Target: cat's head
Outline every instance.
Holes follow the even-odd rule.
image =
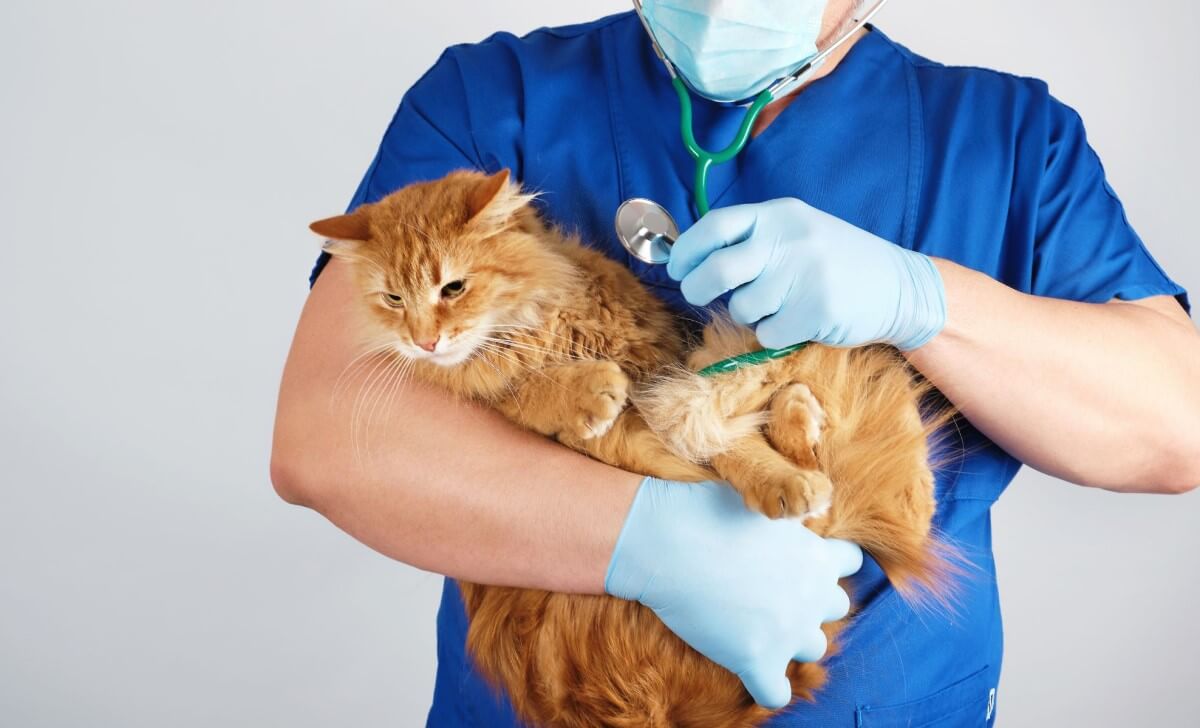
[[[506,170],[491,176],[469,171],[455,172],[440,180],[410,185],[353,212],[313,223],[309,228],[328,239],[324,250],[353,266],[373,343],[382,338],[403,356],[445,366],[459,365],[508,328],[539,326],[544,303],[570,289],[576,272],[567,259],[554,249],[560,240],[544,228],[530,204],[532,196],[522,193]]]

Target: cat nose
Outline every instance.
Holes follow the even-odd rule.
[[[437,345],[440,339],[440,335],[436,335],[431,339],[417,342],[417,345],[422,349],[430,353],[434,352]]]

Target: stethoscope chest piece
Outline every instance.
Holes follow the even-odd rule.
[[[650,200],[641,198],[632,198],[622,203],[617,211],[615,219],[616,232],[619,240],[631,255],[645,263],[654,265],[666,263],[669,259],[671,247],[680,234],[673,217],[660,205]]]

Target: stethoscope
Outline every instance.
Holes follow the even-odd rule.
[[[680,103],[680,125],[683,144],[695,162],[693,194],[697,211],[701,217],[710,211],[707,187],[708,174],[712,166],[730,161],[743,151],[749,140],[752,128],[764,108],[775,100],[783,97],[809,79],[831,55],[849,40],[879,12],[889,0],[879,0],[830,46],[804,62],[793,72],[776,81],[756,96],[733,104],[748,107],[733,140],[723,149],[715,152],[705,149],[695,140],[692,97],[686,82],[666,56],[642,12],[642,0],[632,0],[636,11],[651,41],[656,54],[667,70]],[[663,264],[668,261],[671,247],[679,235],[679,229],[669,212],[659,204],[644,197],[625,200],[618,208],[615,219],[616,232],[621,243],[633,257],[651,265]],[[701,375],[709,375],[784,356],[803,347],[799,345],[776,350],[766,349],[726,359],[701,371]]]

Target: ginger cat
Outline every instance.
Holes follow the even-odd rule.
[[[506,171],[490,176],[463,171],[433,182],[412,185],[351,213],[312,223],[311,230],[329,239],[324,249],[352,265],[360,288],[365,340],[404,360],[411,375],[498,410],[516,423],[625,470],[679,481],[728,480],[750,506],[772,517],[801,516],[816,533],[857,541],[876,558],[898,589],[938,591],[947,573],[941,549],[929,533],[935,502],[926,441],[935,423],[922,420],[917,404],[926,392],[894,351],[884,347],[838,350],[815,346],[763,365],[705,379],[681,367],[685,341],[671,314],[623,266],[544,225]],[[737,677],[698,654],[670,632],[647,607],[610,597],[571,595],[461,583],[469,624],[468,648],[483,675],[506,692],[520,717],[532,725],[579,727],[755,726],[772,713],[752,703]],[[692,369],[757,347],[750,332],[718,321],[705,329],[704,342],[688,359]],[[821,664],[790,664],[793,695],[810,700],[826,679]],[[845,621],[825,626],[832,645]]]

